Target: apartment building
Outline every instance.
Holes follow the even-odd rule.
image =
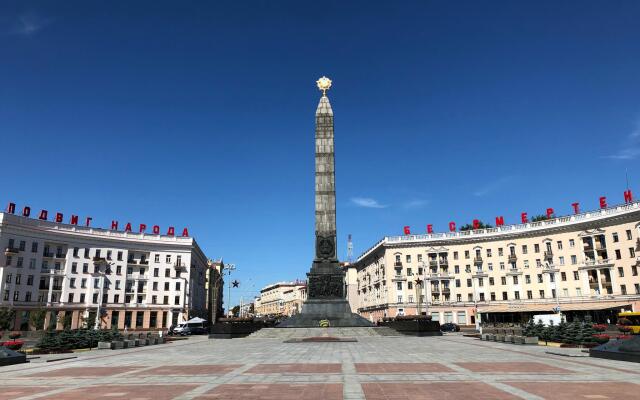
[[[480,316],[483,321],[525,321],[531,314],[560,312],[582,316],[588,313],[600,320],[615,320],[616,313],[622,310],[640,311],[640,259],[637,254],[640,249],[640,202],[630,202],[622,205],[535,222],[475,230],[385,237],[351,264],[350,301],[352,308],[371,321],[401,314],[431,314],[436,321],[475,324]]]

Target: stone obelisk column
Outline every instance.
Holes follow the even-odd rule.
[[[369,321],[352,312],[346,299],[344,283],[345,275],[337,257],[336,234],[336,203],[334,149],[334,125],[333,112],[326,93],[331,86],[331,81],[323,76],[317,82],[318,87],[323,93],[317,108],[315,118],[316,125],[315,138],[315,256],[308,276],[308,297],[303,305],[301,313],[282,322],[278,327],[318,327],[321,321],[328,321],[330,326],[344,327],[371,326]]]

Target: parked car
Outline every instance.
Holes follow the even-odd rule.
[[[459,332],[460,330],[460,326],[454,323],[445,323],[441,325],[440,330],[443,332]]]
[[[190,329],[186,323],[179,324],[179,325],[173,329],[173,334],[176,335],[184,336],[192,334]]]

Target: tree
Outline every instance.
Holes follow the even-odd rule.
[[[240,307],[237,305],[232,308],[232,314],[234,317],[238,317],[239,315]]]
[[[531,218],[531,222],[537,222],[547,220],[550,218],[545,215],[540,214],[542,215],[537,215]]]
[[[8,330],[12,327],[15,317],[15,310],[14,310],[10,308],[1,308],[0,311],[0,331]]]
[[[34,329],[39,330],[43,330],[47,312],[48,311],[44,308],[40,308],[30,312],[29,317],[30,322]]]
[[[462,226],[459,230],[461,231],[465,231],[477,229],[484,229],[490,228],[494,227],[490,224],[486,224],[479,220],[478,227],[476,228],[475,229],[473,224],[467,224]]]

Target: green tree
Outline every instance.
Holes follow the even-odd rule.
[[[238,317],[239,315],[240,307],[237,305],[232,308],[232,313],[234,317]]]
[[[478,228],[476,229],[484,229],[491,228],[494,227],[490,224],[486,224],[481,221],[479,221]],[[474,230],[474,228],[473,224],[467,224],[465,225],[464,225],[458,230],[463,231]]]
[[[43,330],[47,312],[48,311],[44,308],[38,308],[38,309],[31,311],[29,315],[29,319],[32,326],[37,330]]]
[[[10,329],[13,325],[13,324],[15,317],[15,310],[14,310],[10,308],[1,308],[0,311],[0,331],[2,331]]]
[[[537,215],[531,218],[531,222],[537,222],[547,220],[550,218],[546,216],[548,215]]]

